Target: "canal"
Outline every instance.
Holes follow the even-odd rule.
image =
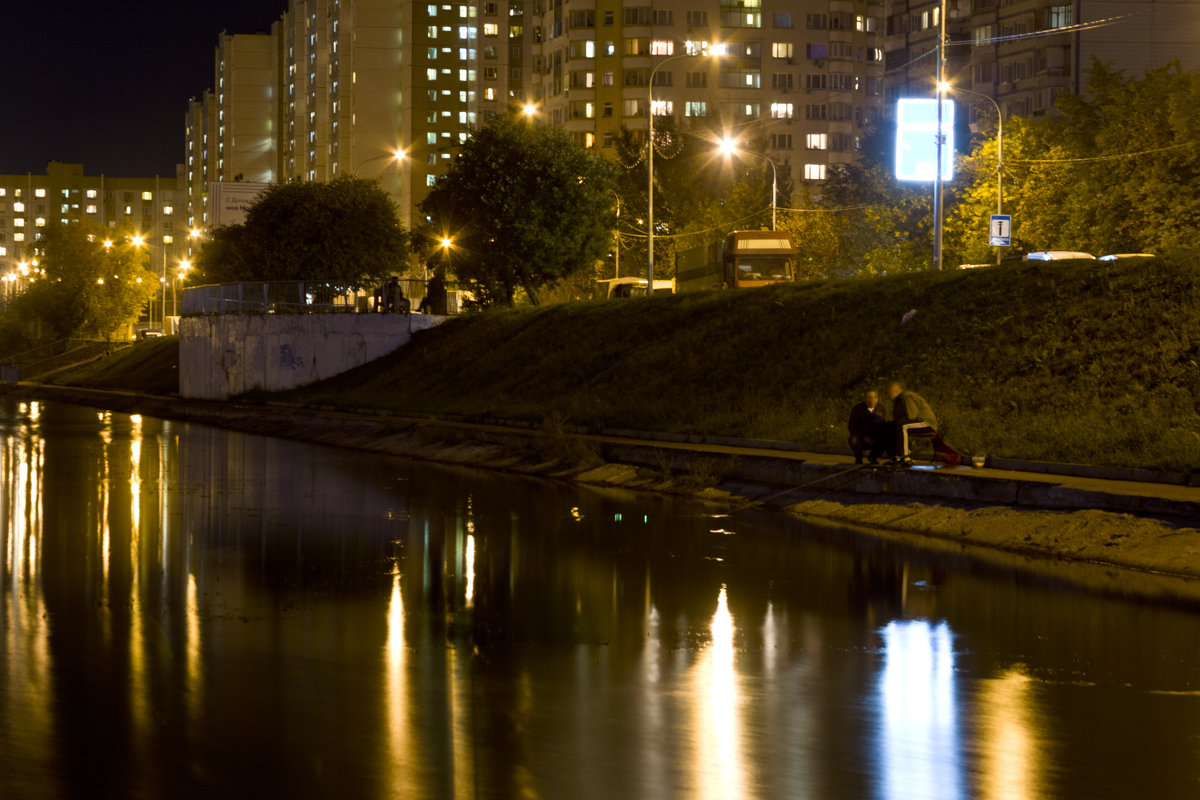
[[[733,513],[683,500],[591,489],[354,452],[67,405],[0,400],[0,666],[0,798],[508,798],[1063,798],[1192,797],[1200,791],[1200,611],[1095,594],[1020,569],[753,511]]]

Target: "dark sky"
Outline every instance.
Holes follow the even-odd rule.
[[[183,160],[186,101],[213,86],[213,52],[220,32],[242,33],[266,32],[287,7],[287,0],[133,0],[121,3],[41,0],[0,0],[0,26],[5,44],[0,49],[0,174],[43,173],[49,160],[84,164],[85,174],[138,177],[174,174],[175,165]]]

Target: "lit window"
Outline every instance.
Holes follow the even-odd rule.
[[[13,203],[13,208],[14,212],[24,212],[26,206],[22,202],[18,201]]]
[[[793,115],[793,104],[789,103],[772,103],[770,116],[774,119],[791,119]]]
[[[142,194],[142,201],[148,201],[152,200],[152,193],[148,191],[144,191]]]
[[[793,43],[789,42],[774,42],[772,45],[772,56],[775,58],[784,58],[789,59],[793,57]]]
[[[17,218],[13,220],[14,227],[20,228],[25,226],[25,219],[21,218]]]
[[[806,180],[825,180],[825,164],[804,164],[804,176]]]
[[[86,197],[90,199],[95,199],[97,196],[97,191],[94,189],[90,189],[86,191]]]
[[[0,197],[6,196],[6,194],[7,190],[4,188],[0,188]]]
[[[685,104],[685,116],[692,117],[702,117],[707,115],[707,103],[703,101],[687,101]]]
[[[483,28],[483,35],[486,37],[494,37],[498,36],[498,23],[484,23]]]
[[[13,238],[15,242],[25,242],[25,236],[23,232],[14,232]]]
[[[165,215],[171,215],[173,212],[173,207],[168,205],[163,207],[162,213]]]
[[[0,256],[6,256],[7,254],[7,248],[4,246],[0,246]]]
[[[673,54],[673,41],[659,40],[653,40],[650,49],[652,55],[657,55],[668,56]]]
[[[427,80],[431,81],[435,81],[437,77],[438,73],[437,68],[427,68]]]
[[[42,217],[35,218],[35,223],[36,227],[45,227],[46,223],[46,219]]]
[[[432,187],[436,185],[436,176],[432,174],[426,174],[426,184],[428,187]]]
[[[35,197],[42,198],[46,197],[46,190],[43,188],[39,188],[34,191]]]
[[[827,149],[827,135],[823,133],[811,133],[806,135],[806,148],[813,150],[823,150]]]
[[[88,204],[86,207],[86,213],[93,214],[97,213],[97,206],[94,204]]]
[[[173,236],[169,235],[163,235],[163,244],[173,244]]]
[[[652,113],[657,116],[667,116],[673,114],[673,105],[672,101],[660,100],[656,100],[651,103]]]

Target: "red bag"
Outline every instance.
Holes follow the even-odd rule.
[[[931,439],[935,459],[939,458],[952,466],[956,466],[960,464],[962,460],[961,455],[953,448],[938,434],[934,434]]]

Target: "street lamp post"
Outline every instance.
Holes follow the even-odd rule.
[[[406,152],[402,149],[398,149],[392,152],[380,155],[364,160],[357,165],[354,171],[354,177],[359,177],[359,173],[362,167],[373,162],[386,159],[392,159],[402,163],[406,157]]]
[[[1003,215],[1003,116],[998,102],[988,94],[973,90],[950,86],[943,83],[944,91],[959,92],[983,98],[989,101],[996,111],[998,128],[997,133],[997,200],[996,215]],[[997,245],[997,264],[1002,264],[1002,247]]]
[[[777,167],[774,161],[766,154],[753,151],[739,149],[735,141],[727,138],[720,143],[720,150],[728,156],[741,152],[763,158],[772,167],[771,220],[771,230],[776,231],[777,195]]]
[[[947,0],[941,0],[939,8],[938,35],[936,53],[936,68],[935,91],[937,115],[935,171],[934,222],[934,242],[933,267],[935,271],[942,269],[943,187],[942,171],[943,167],[943,151],[945,140],[943,129],[943,106],[941,88],[945,71],[945,40]]]
[[[648,173],[648,199],[647,220],[648,246],[647,295],[653,294],[654,285],[654,216],[653,212],[654,186],[653,170],[655,145],[654,140],[654,103],[653,98],[654,78],[659,68],[673,60],[700,57],[705,54],[701,52],[685,52],[665,58],[652,68],[649,78],[647,115],[648,123],[647,155]],[[712,55],[720,55],[720,50],[714,49]]]

